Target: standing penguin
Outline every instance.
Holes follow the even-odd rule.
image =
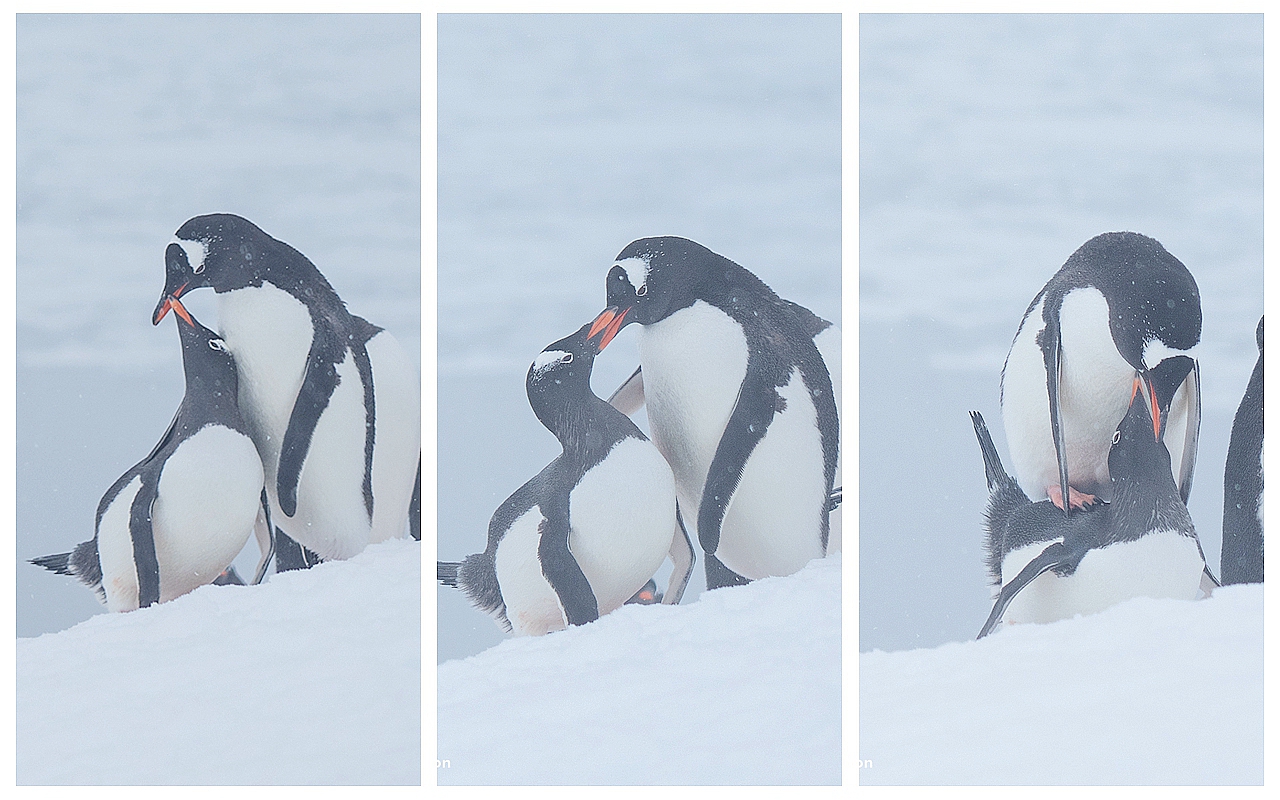
[[[184,398],[163,437],[147,457],[124,473],[107,491],[97,508],[94,537],[66,553],[35,558],[31,562],[61,574],[74,576],[94,590],[111,611],[128,611],[169,600],[217,580],[244,546],[251,532],[257,532],[266,559],[268,535],[260,504],[263,486],[263,467],[237,409],[237,377],[235,364],[221,337],[194,320],[179,303],[175,302],[186,383]]]
[[[671,470],[655,447],[629,419],[592,393],[589,382],[599,340],[584,328],[546,347],[529,368],[525,382],[530,405],[541,422],[562,444],[562,454],[501,504],[490,521],[486,550],[458,562],[438,562],[438,580],[463,589],[475,605],[494,616],[504,629],[522,635],[537,635],[589,622],[622,606],[643,588],[668,554],[678,557],[675,488]],[[678,563],[664,602],[679,603],[691,565]]]
[[[420,466],[418,376],[392,335],[352,314],[317,268],[301,252],[273,238],[247,220],[227,213],[195,217],[180,227],[166,252],[166,285],[152,319],[157,325],[177,299],[194,288],[211,287],[217,292],[220,330],[236,362],[240,380],[239,401],[248,431],[261,453],[272,520],[289,537],[323,559],[349,559],[370,544],[401,535],[408,518],[414,538],[420,538],[417,516],[409,514]]]
[[[1187,268],[1153,239],[1134,233],[1104,233],[1083,244],[1035,297],[1023,317],[1001,373],[1001,403],[1010,456],[1020,482],[1033,499],[1048,497],[1068,514],[1096,497],[1109,500],[1112,486],[1107,469],[1110,440],[1131,401],[1135,374],[1150,399],[1153,433],[1168,449],[1183,502],[1189,497],[1196,456],[1200,418],[1199,369],[1191,351],[1200,339],[1201,315],[1198,287]]]
[[[705,554],[708,589],[776,575],[789,575],[828,552],[833,485],[839,462],[839,418],[831,377],[814,337],[830,342],[832,326],[796,304],[782,299],[748,270],[694,242],[677,236],[639,239],[623,249],[607,276],[607,308],[597,317],[591,333],[603,331],[602,349],[627,323],[638,322],[643,395],[654,440],[675,474],[679,505],[686,522],[693,521]]]
[[[1234,419],[1230,438],[1224,477],[1223,541],[1221,559],[1221,576],[1224,584],[1263,583],[1264,571],[1262,511],[1264,420],[1263,406],[1264,394],[1264,347],[1263,318],[1256,327],[1256,338],[1259,354],[1249,382]]]
[[[1168,452],[1156,438],[1146,398],[1134,378],[1134,398],[1111,439],[1108,457],[1113,501],[1093,503],[1069,518],[1048,500],[1032,503],[1004,469],[980,413],[970,412],[982,453],[990,496],[986,514],[986,554],[993,585],[999,587],[995,605],[978,638],[988,635],[1001,621],[1043,623],[1096,612],[1135,596],[1194,600],[1200,591],[1208,593],[1217,582],[1208,570],[1191,518],[1172,478]]]

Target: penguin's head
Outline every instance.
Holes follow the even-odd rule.
[[[1118,490],[1124,485],[1152,481],[1162,474],[1172,483],[1171,460],[1167,449],[1159,440],[1154,425],[1154,415],[1151,410],[1149,397],[1142,391],[1141,380],[1135,379],[1131,401],[1126,414],[1113,434],[1112,443],[1108,456],[1108,463],[1111,479]]]
[[[218,402],[234,403],[238,390],[238,380],[234,358],[220,335],[205,326],[188,313],[179,300],[172,303],[180,338],[187,386],[189,391],[194,388]]]
[[[591,392],[591,365],[595,364],[595,357],[600,351],[601,333],[591,334],[589,323],[563,338],[549,344],[538,354],[525,377],[525,389],[529,397],[529,403],[540,420],[552,430],[557,430],[549,421],[563,407],[563,398],[578,397]]]
[[[159,324],[177,299],[193,289],[209,287],[220,293],[262,284],[267,281],[296,295],[304,294],[309,286],[312,292],[332,292],[331,288],[307,258],[290,246],[271,237],[247,219],[233,214],[212,214],[194,217],[180,227],[165,252],[166,283],[153,315],[153,324]]]
[[[634,241],[620,252],[606,278],[607,307],[596,319],[591,329],[592,334],[604,333],[601,350],[607,345],[622,327],[634,321],[646,325],[661,321],[676,312],[693,304],[710,285],[733,279],[732,273],[743,269],[693,241],[679,237],[654,237]]]

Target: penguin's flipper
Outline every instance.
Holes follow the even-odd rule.
[[[645,400],[643,379],[641,367],[637,367],[630,377],[620,385],[608,399],[608,403],[628,417],[634,414],[644,406]]]
[[[272,526],[270,518],[269,503],[266,492],[264,488],[260,496],[260,509],[254,525],[254,533],[261,553],[260,560],[255,571],[252,585],[258,585],[264,579],[275,550],[274,538],[271,534]]]
[[[1021,590],[1042,574],[1062,565],[1071,559],[1072,555],[1061,541],[1051,544],[1038,556],[1026,565],[1011,582],[1002,587],[990,615],[976,638],[981,639],[988,635],[1002,619],[1005,609]]]
[[[543,519],[539,526],[538,556],[543,574],[557,595],[569,624],[580,625],[595,621],[599,616],[597,600],[589,582],[569,549],[569,536],[570,530],[568,500],[567,494],[561,502],[551,502],[540,504],[543,514]]]
[[[285,515],[291,517],[296,513],[298,484],[302,467],[308,453],[312,436],[321,415],[327,407],[339,381],[336,365],[338,361],[333,347],[328,346],[318,335],[308,356],[306,370],[282,441],[277,472],[277,495],[280,507]]]
[[[417,541],[421,541],[421,486],[422,478],[421,457],[420,455],[413,491],[411,497],[409,509],[409,523],[411,538]]]
[[[131,504],[129,527],[138,586],[138,608],[145,608],[160,601],[160,576],[152,523],[152,512],[156,494],[156,477],[144,478]]]
[[[1200,373],[1198,361],[1195,361],[1191,370],[1183,384],[1183,388],[1187,393],[1187,422],[1184,443],[1177,482],[1184,505],[1188,500],[1191,489],[1197,455],[1201,410]]]
[[[677,522],[669,554],[673,564],[673,570],[670,577],[667,590],[662,599],[663,604],[679,604],[690,579],[695,559],[694,550],[678,508],[677,509]]]
[[[729,503],[739,484],[747,461],[757,444],[763,439],[781,400],[776,388],[758,372],[749,368],[743,381],[734,407],[721,437],[707,474],[697,518],[697,529],[703,552],[713,554],[718,547],[721,525]]]
[[[1052,437],[1058,465],[1062,505],[1065,517],[1070,518],[1070,494],[1069,481],[1060,397],[1060,388],[1062,369],[1061,331],[1056,322],[1050,321],[1041,334],[1041,345],[1044,356]]]

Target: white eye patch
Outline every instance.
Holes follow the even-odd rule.
[[[186,254],[193,274],[200,274],[204,271],[208,250],[208,246],[206,242],[176,239],[172,242],[182,247]]]
[[[532,366],[533,372],[535,376],[539,375],[543,372],[555,365],[561,363],[569,363],[573,358],[572,354],[565,351],[555,350],[541,352],[535,359]]]
[[[1173,349],[1158,339],[1153,338],[1147,340],[1144,344],[1142,355],[1143,363],[1148,369],[1152,369],[1161,362],[1167,358],[1180,355],[1186,355],[1195,358],[1195,346],[1185,351]]]
[[[640,294],[648,293],[646,284],[649,271],[649,267],[647,259],[640,257],[632,257],[621,261],[617,265],[623,268],[632,286]]]

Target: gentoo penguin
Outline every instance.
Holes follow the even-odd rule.
[[[318,269],[298,250],[268,235],[248,220],[227,213],[195,217],[180,227],[166,252],[166,284],[152,320],[157,324],[174,301],[195,288],[212,287],[217,294],[220,332],[236,361],[240,381],[239,402],[246,426],[262,457],[272,520],[288,537],[323,559],[347,559],[371,543],[402,535],[410,509],[420,457],[418,381],[415,370],[391,335],[350,312]]]
[[[233,359],[219,336],[196,321],[175,301],[186,382],[185,395],[168,429],[150,454],[115,481],[98,504],[93,539],[77,545],[72,552],[36,558],[31,562],[58,573],[74,576],[95,590],[111,611],[128,611],[171,600],[198,587],[217,582],[255,531],[266,560],[268,534],[261,508],[264,469],[237,409],[237,375]]]
[[[1224,584],[1263,582],[1263,475],[1262,456],[1264,437],[1263,399],[1264,395],[1263,318],[1256,327],[1256,338],[1259,354],[1249,382],[1233,422],[1224,477],[1223,541],[1220,572]]]
[[[563,453],[501,504],[490,521],[486,550],[457,563],[438,562],[438,580],[463,589],[475,605],[496,618],[500,626],[519,635],[539,635],[592,621],[620,607],[644,587],[670,551],[677,533],[675,490],[672,472],[657,449],[630,420],[591,392],[589,381],[599,341],[584,328],[546,347],[527,372],[526,387],[530,404],[540,422],[560,440]],[[675,576],[666,602],[677,603],[688,576]]]
[[[1000,622],[1047,622],[1095,612],[1135,596],[1194,600],[1199,592],[1209,593],[1217,582],[1209,572],[1191,518],[1172,477],[1168,452],[1157,440],[1146,397],[1135,384],[1134,399],[1113,435],[1108,455],[1113,501],[1095,501],[1068,518],[1049,499],[1032,503],[1004,469],[980,413],[970,412],[983,457],[990,497],[985,518],[987,564],[994,587],[999,587],[994,608],[977,638],[985,637]]]
[[[1201,310],[1197,285],[1187,268],[1153,239],[1134,233],[1104,233],[1083,244],[1035,297],[1023,317],[1001,373],[1001,405],[1010,454],[1017,477],[1032,499],[1050,498],[1061,508],[1067,494],[1066,514],[1097,497],[1108,501],[1112,487],[1108,472],[1109,441],[1129,406],[1135,374],[1151,401],[1154,433],[1171,455],[1175,477],[1184,502],[1189,496],[1196,457],[1200,415],[1199,370],[1191,351],[1201,336]]]
[[[829,550],[829,513],[839,461],[838,397],[817,340],[839,347],[839,330],[798,305],[782,299],[748,270],[692,241],[676,237],[637,239],[621,251],[607,276],[607,308],[597,317],[591,332],[604,331],[603,348],[623,326],[638,321],[643,399],[654,441],[673,469],[683,519],[693,523],[705,554],[709,589],[773,575],[790,575]]]

